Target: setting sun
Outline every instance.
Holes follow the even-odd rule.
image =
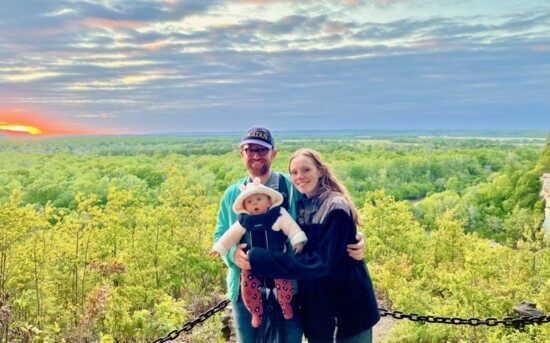
[[[107,132],[84,128],[82,123],[70,122],[53,118],[49,115],[31,110],[23,109],[0,108],[0,136],[6,135],[11,136],[40,136],[63,135],[78,135],[101,134],[107,134]]]
[[[11,131],[9,132],[20,133],[28,133],[34,135],[38,135],[43,133],[40,129],[33,126],[21,125],[0,125],[0,130]]]

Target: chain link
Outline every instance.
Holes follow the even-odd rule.
[[[423,321],[429,323],[438,323],[456,325],[466,325],[477,326],[481,325],[494,326],[501,324],[508,326],[521,327],[532,324],[541,324],[550,322],[550,316],[532,316],[534,317],[523,316],[519,318],[506,317],[502,319],[492,318],[483,319],[473,318],[466,319],[457,317],[442,317],[429,315],[425,316],[414,313],[406,314],[400,311],[389,311],[383,308],[379,308],[381,316],[390,316],[396,319],[408,319],[412,321]]]
[[[541,324],[550,322],[550,316],[523,316],[519,318],[506,317],[500,320],[492,317],[484,319],[475,318],[445,317],[429,315],[421,315],[414,313],[407,314],[400,311],[389,311],[383,308],[379,308],[381,317],[390,316],[397,320],[406,319],[416,322],[421,321],[429,323],[436,323],[456,325],[466,325],[477,326],[481,325],[494,326],[501,324],[507,326],[521,327],[532,324]],[[184,323],[181,329],[172,331],[164,337],[156,339],[153,343],[162,343],[177,339],[182,332],[189,332],[197,325],[207,320],[215,314],[224,309],[231,301],[227,299],[222,301],[210,309],[201,314],[194,319]]]
[[[197,325],[205,321],[211,317],[218,312],[222,310],[231,302],[227,299],[222,301],[210,309],[201,314],[194,319],[184,323],[181,329],[171,331],[164,337],[156,339],[153,343],[162,343],[170,341],[177,339],[182,332],[189,332]]]

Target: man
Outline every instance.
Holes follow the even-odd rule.
[[[273,313],[264,313],[264,317],[270,316],[267,320],[263,320],[261,326],[253,329],[251,322],[251,315],[246,308],[239,293],[239,283],[240,268],[251,268],[245,251],[246,243],[230,248],[224,260],[229,268],[226,280],[230,299],[233,304],[233,316],[236,329],[238,342],[245,343],[270,342],[298,343],[302,341],[302,328],[299,310],[296,304],[293,318],[287,320],[283,319],[279,305],[275,302],[270,306],[273,300],[273,285],[272,280],[264,280],[262,287],[262,301],[268,305],[263,308],[272,308]],[[239,186],[251,181],[255,178],[259,178],[261,183],[282,193],[285,200],[282,206],[286,208],[294,219],[296,215],[296,203],[302,196],[293,186],[287,176],[271,170],[271,164],[277,154],[275,147],[275,141],[269,129],[259,126],[253,126],[247,130],[240,143],[240,154],[250,176],[240,180],[225,191],[218,214],[218,222],[214,238],[216,242],[238,218],[237,214],[232,210],[233,203],[240,193]],[[363,258],[364,240],[361,235],[359,243],[348,245],[348,254],[358,261]],[[279,325],[274,322],[280,319]]]

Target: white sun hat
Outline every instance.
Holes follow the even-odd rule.
[[[245,186],[244,184],[239,186],[241,192],[233,204],[233,208],[234,212],[238,214],[243,213],[248,213],[244,207],[244,203],[245,199],[252,195],[257,194],[264,194],[268,195],[271,199],[272,204],[271,208],[281,205],[283,201],[283,197],[281,193],[275,190],[265,186],[260,183],[260,178],[254,178],[253,182],[249,183]]]

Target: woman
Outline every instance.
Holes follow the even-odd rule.
[[[317,152],[309,149],[302,149],[295,152],[289,163],[289,170],[292,182],[305,197],[299,207],[298,222],[309,239],[301,254],[294,256],[279,252],[258,248],[251,249],[248,256],[254,273],[267,278],[283,278],[298,279],[298,287],[300,292],[304,332],[310,343],[336,342],[341,343],[372,342],[372,328],[380,318],[373,287],[364,262],[355,260],[346,253],[346,244],[356,242],[356,225],[360,224],[359,215],[347,191],[336,178]]]

